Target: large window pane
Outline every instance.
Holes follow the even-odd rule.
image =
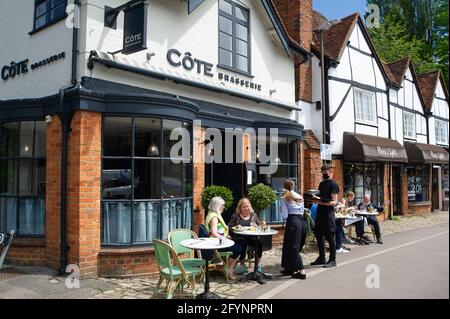
[[[42,121],[37,121],[39,122],[35,122],[35,130],[34,151],[34,157],[45,157],[46,155],[46,123]]]
[[[134,174],[135,192],[134,199],[157,199],[161,198],[161,160],[135,160]]]
[[[148,202],[140,201],[134,203],[133,218],[133,234],[132,238],[134,243],[149,243],[153,241],[153,239],[158,238],[159,220],[159,216],[160,202]]]
[[[17,230],[17,198],[0,198],[0,232],[8,232],[11,230]]]
[[[32,193],[32,189],[33,167],[33,161],[24,159],[19,161],[19,194],[22,195],[31,195]]]
[[[182,136],[178,134],[182,132],[177,132],[178,138],[177,140],[171,140],[170,137],[171,134],[174,129],[180,129],[187,130],[190,135],[191,127],[188,123],[178,121],[168,120],[163,120],[163,141],[164,157],[169,158],[171,157],[170,154],[173,146],[178,143],[182,140]],[[177,155],[176,153],[176,158],[182,158],[181,149],[180,149]]]
[[[221,48],[219,50],[219,64],[226,66],[232,67],[232,52]]]
[[[18,144],[19,127],[19,123],[15,122],[5,123],[0,126],[0,157],[13,157],[17,156]]]
[[[20,198],[19,201],[19,226],[18,233],[22,235],[45,235],[45,211],[44,198]]]
[[[140,157],[159,157],[161,150],[161,120],[157,119],[145,118],[135,118],[135,156]]]
[[[102,222],[103,226],[103,243],[108,244],[131,244],[131,202],[103,202],[103,218]]]
[[[237,38],[238,38],[247,42],[248,42],[248,28],[239,24],[236,24],[236,34]]]
[[[104,123],[103,155],[104,156],[131,156],[132,129],[132,125],[131,118],[121,117],[106,117]]]
[[[249,71],[248,66],[248,59],[242,56],[238,55],[236,55],[237,60],[236,61],[236,68],[242,71],[247,72]]]
[[[164,160],[164,165],[163,170],[164,174],[163,181],[163,198],[178,198],[183,197],[183,181],[182,177],[183,175],[182,168],[182,164],[175,164],[170,160]]]
[[[232,29],[232,21],[229,19],[225,17],[221,16],[219,16],[219,30],[228,34],[231,35],[233,34]]]
[[[224,12],[230,15],[232,15],[232,5],[229,3],[223,0],[219,0],[219,9]]]
[[[131,199],[132,181],[131,160],[112,159],[108,159],[103,161],[102,183],[102,199]]]
[[[219,32],[219,45],[220,47],[231,51],[232,49],[232,37],[229,35],[225,33],[221,32]]]
[[[20,131],[20,156],[23,157],[32,157],[33,155],[33,150],[34,130],[34,126],[35,122],[21,122]]]
[[[236,42],[236,52],[240,55],[247,57],[248,55],[248,43],[244,41],[237,39]],[[231,37],[230,38],[231,40]]]
[[[17,193],[17,176],[16,161],[8,160],[0,160],[0,195],[13,195]]]
[[[298,162],[298,144],[297,140],[293,139],[289,139],[289,163],[292,164],[297,164]]]

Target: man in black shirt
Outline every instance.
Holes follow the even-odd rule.
[[[312,265],[324,265],[324,268],[336,267],[336,260],[335,223],[335,215],[334,208],[337,203],[339,191],[339,188],[337,184],[332,178],[332,169],[330,165],[326,164],[321,168],[323,179],[319,185],[319,190],[320,192],[319,197],[315,196],[313,197],[318,203],[318,209],[315,227],[315,234],[319,251],[319,256],[316,261],[313,262]],[[324,238],[328,241],[330,249],[330,254],[328,262],[326,260]]]

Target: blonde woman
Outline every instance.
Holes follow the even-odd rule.
[[[229,237],[229,228],[223,219],[222,216],[225,206],[225,201],[220,197],[213,197],[210,202],[208,208],[209,212],[205,220],[205,227],[211,237],[221,238],[222,237]],[[246,248],[240,242],[236,242],[232,247],[223,249],[218,251],[232,251],[232,256],[228,260],[228,277],[231,279],[236,279],[234,272],[234,267],[236,262],[238,258]]]
[[[295,192],[295,183],[291,180],[286,180],[284,184],[285,191],[281,200],[281,215],[284,221],[286,219],[286,225],[283,243],[281,266],[285,269],[280,272],[285,275],[289,275],[296,279],[306,279],[306,275],[302,259],[300,253],[305,243],[306,235],[306,221],[304,218],[304,205],[302,196]]]

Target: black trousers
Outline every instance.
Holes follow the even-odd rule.
[[[303,216],[297,215],[289,215],[287,220],[286,225],[283,243],[282,256],[281,266],[288,271],[296,271],[304,269],[303,262],[300,253],[305,243],[306,237],[306,222]]]
[[[375,231],[376,239],[381,239],[381,232],[380,227],[378,221],[375,216],[366,216],[368,224],[373,226]],[[355,223],[355,228],[358,239],[364,235],[364,220],[358,221],[360,222]]]
[[[319,257],[323,259],[327,258],[326,257],[325,250],[325,244],[324,239],[326,239],[329,244],[330,251],[330,255],[329,260],[332,261],[336,261],[336,241],[335,232],[324,232],[316,231],[315,234],[317,242],[317,244],[319,252]]]
[[[326,258],[325,251],[325,244],[324,239],[326,239],[329,244],[330,252],[330,261],[336,261],[336,234],[335,236],[336,228],[336,223],[334,215],[334,207],[326,206],[319,205],[318,210],[318,214],[316,218],[315,233],[318,248],[319,252],[319,256],[322,260]]]

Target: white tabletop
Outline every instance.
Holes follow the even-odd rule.
[[[263,231],[258,229],[253,231],[245,229],[245,230],[238,231],[234,229],[234,234],[238,235],[253,236],[265,236],[274,235],[278,233],[278,231],[272,229],[270,230]]]
[[[372,216],[376,216],[380,214],[377,212],[376,211],[371,213],[367,211],[355,211],[355,214],[357,215]]]
[[[179,244],[184,247],[191,249],[206,250],[210,250],[226,248],[230,247],[234,245],[234,241],[229,239],[224,239],[223,238],[221,246],[219,243],[219,238],[215,238],[212,237],[208,238],[197,238],[187,239],[180,242]]]

